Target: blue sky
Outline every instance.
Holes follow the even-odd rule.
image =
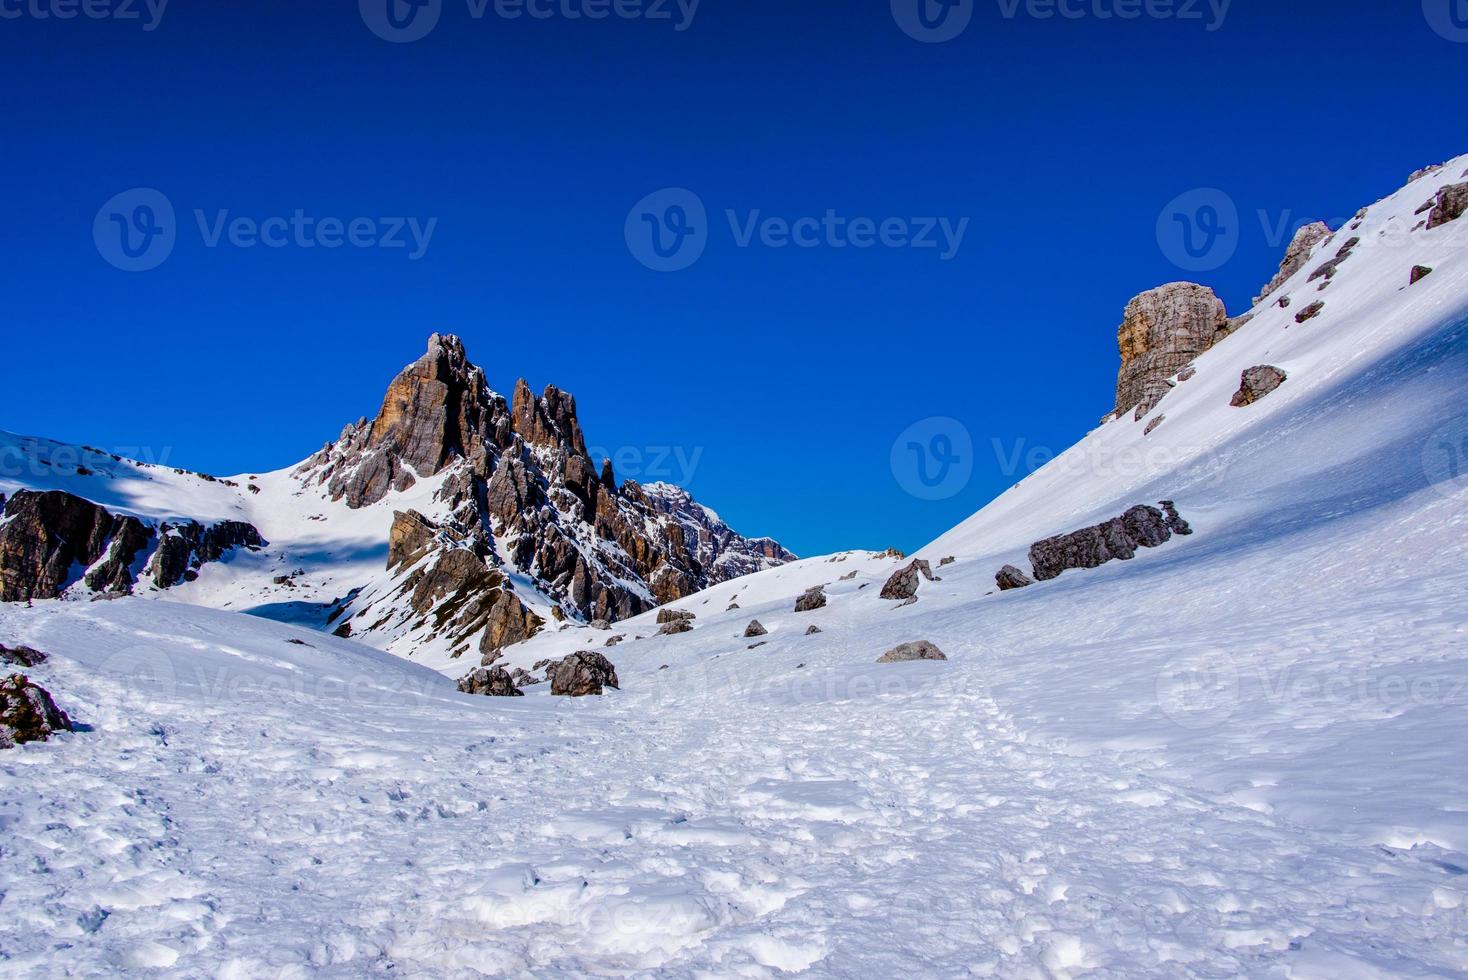
[[[1400,185],[1412,169],[1463,152],[1458,94],[1468,63],[1468,13],[1440,0],[1134,5],[1167,16],[1109,17],[1128,0],[1069,0],[1064,18],[1041,0],[975,0],[926,21],[957,36],[930,44],[905,0],[737,1],[603,3],[607,18],[571,17],[588,0],[557,0],[516,18],[467,0],[439,0],[438,21],[422,39],[390,44],[376,2],[152,5],[92,0],[106,17],[57,18],[65,0],[0,0],[0,123],[4,137],[5,429],[103,445],[218,474],[275,468],[305,457],[356,417],[373,414],[387,382],[435,330],[458,333],[501,392],[521,376],[575,392],[590,443],[618,457],[620,476],[679,481],[746,533],[774,535],[803,555],[850,547],[921,546],[1024,476],[1022,463],[1074,443],[1110,408],[1117,365],[1115,329],[1131,295],[1169,280],[1214,284],[1236,314],[1275,269],[1290,230],[1309,219],[1341,219]],[[140,215],[134,188],[156,189],[174,212],[171,252],[149,271],[124,271],[117,234],[160,227],[158,209]],[[638,228],[672,234],[690,199],[703,209],[696,262],[658,272]],[[1220,228],[1194,271],[1167,209],[1176,200]]]

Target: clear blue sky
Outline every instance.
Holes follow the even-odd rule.
[[[43,17],[55,0],[1,0],[0,85],[5,386],[0,428],[142,452],[216,474],[275,468],[304,457],[377,405],[387,382],[435,330],[457,332],[501,392],[521,376],[575,392],[590,443],[642,461],[619,474],[678,478],[745,533],[772,534],[803,555],[850,547],[921,546],[1020,478],[1000,461],[1017,447],[1062,449],[1084,434],[1111,405],[1117,361],[1114,328],[1133,293],[1185,277],[1215,285],[1236,314],[1276,268],[1283,246],[1262,225],[1341,217],[1399,186],[1413,168],[1463,152],[1461,98],[1468,42],[1414,0],[1235,0],[1220,26],[1204,1],[1201,20],[1099,18],[1113,0],[1071,2],[1085,17],[1038,19],[1033,4],[975,0],[966,30],[945,43],[921,43],[902,32],[887,0],[703,0],[684,31],[673,18],[568,19],[559,0],[551,18],[472,16],[468,0],[443,0],[438,26],[419,41],[389,44],[370,31],[355,1],[214,3],[173,0],[152,31],[136,20]],[[741,247],[724,213],[761,216],[969,220],[956,255],[909,247]],[[208,245],[193,213],[351,219],[438,219],[422,258],[403,248]],[[654,272],[637,261],[624,234],[634,203],[665,187],[689,188],[707,209],[705,253],[682,272]],[[137,186],[160,190],[177,213],[173,252],[153,271],[125,273],[104,259],[93,230],[104,201]],[[895,479],[890,454],[899,432],[931,416],[958,419],[972,437],[971,477],[942,500],[920,500]],[[1182,271],[1159,244],[1159,217],[1172,199],[1195,188],[1220,188],[1241,212],[1227,263],[1203,272]]]

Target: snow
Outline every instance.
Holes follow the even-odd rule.
[[[1450,455],[1468,436],[1461,400],[1468,378],[1468,220],[1409,234],[1418,205],[1468,166],[1467,157],[1372,207],[1358,231],[1340,233],[1257,316],[1215,350],[1153,411],[1167,420],[1148,437],[1130,415],[1110,423],[921,552],[939,576],[902,608],[877,593],[902,560],[860,552],[808,559],[718,585],[674,605],[697,614],[692,633],[659,637],[654,612],[601,631],[571,624],[507,650],[508,666],[595,648],[614,660],[623,687],[601,698],[553,699],[542,683],[514,700],[459,696],[452,680],[471,666],[430,648],[410,659],[260,615],[250,555],[214,569],[175,595],[0,607],[0,642],[26,642],[53,655],[32,673],[84,729],[0,754],[0,970],[15,977],[145,970],[192,976],[471,975],[1441,977],[1468,973],[1468,802],[1462,746],[1468,699],[1468,462]],[[286,475],[259,474],[259,497],[167,472],[148,482],[129,470],[96,487],[143,514],[242,515],[325,582],[344,558],[381,568],[392,501],[319,531]],[[1035,540],[1170,498],[1197,531],[1123,562],[998,594],[992,575]],[[1228,407],[1243,368],[1268,363],[1287,370],[1286,385],[1248,409]],[[937,643],[949,661],[876,665],[885,649],[918,638]],[[1323,294],[1305,278],[1351,234],[1363,241]],[[795,614],[794,599],[812,585],[826,585],[828,607]],[[1303,326],[1292,315],[1319,296],[1327,309]],[[757,648],[741,634],[752,618],[770,630]],[[1420,262],[1436,272],[1408,290],[1408,270]]]

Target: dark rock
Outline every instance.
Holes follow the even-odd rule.
[[[601,631],[611,631],[611,623],[604,619],[595,619],[590,624],[590,628]]]
[[[945,567],[956,562],[956,557],[952,556],[948,556],[941,559],[939,563],[939,568]]]
[[[546,682],[545,678],[538,678],[525,669],[520,667],[515,667],[510,673],[516,687],[521,688],[532,686]]]
[[[602,655],[595,652],[584,651],[572,654],[561,661],[550,673],[553,695],[577,697],[602,694],[605,687],[620,689],[614,665]]]
[[[4,511],[5,522],[0,525],[0,601],[19,601],[54,598],[71,583],[69,577],[74,567],[89,567],[103,557],[117,522],[105,509],[91,502],[62,491],[37,492],[20,489],[7,501]]]
[[[0,683],[0,749],[10,748],[22,743],[47,740],[53,733],[72,730],[71,720],[56,705],[49,692],[33,683],[22,674],[12,674]]]
[[[673,619],[662,624],[659,629],[659,635],[676,635],[693,631],[693,626],[691,619]]]
[[[1311,304],[1296,315],[1295,319],[1298,324],[1302,324],[1316,317],[1322,312],[1326,304],[1322,301],[1318,301]]]
[[[756,643],[755,643],[748,646],[747,649],[752,650],[767,645],[767,641],[761,641]]]
[[[749,638],[767,635],[769,631],[760,624],[758,620],[753,620],[746,628],[744,632],[744,637]]]
[[[1166,420],[1166,415],[1160,415],[1150,421],[1144,429],[1144,437],[1148,436]]]
[[[1277,305],[1282,309],[1288,309],[1292,302],[1292,298],[1289,296],[1284,296],[1279,300]]]
[[[502,667],[482,667],[472,672],[460,681],[458,687],[461,692],[472,695],[498,697],[515,697],[524,696],[522,691],[518,688],[512,675]]]
[[[403,512],[395,512],[388,540],[389,548],[387,569],[391,570],[397,567],[414,565],[431,550],[440,530],[439,526],[416,511],[411,510]]]
[[[1461,183],[1444,187],[1439,191],[1427,224],[1427,229],[1431,230],[1458,219],[1468,212],[1468,183]]]
[[[697,618],[693,612],[683,610],[671,609],[660,609],[657,615],[656,622],[662,625],[681,620],[686,621],[691,621]]]
[[[510,646],[524,641],[536,635],[544,627],[544,621],[521,602],[519,598],[507,589],[502,589],[492,597],[485,631],[481,639],[479,650],[482,654],[497,653]]]
[[[937,646],[927,641],[915,641],[902,644],[888,651],[878,659],[877,663],[891,663],[921,661],[947,661],[947,657]]]
[[[136,581],[134,570],[139,555],[149,547],[155,536],[154,530],[130,515],[116,518],[112,536],[103,559],[91,568],[84,577],[85,586],[95,591],[119,594],[131,593]]]
[[[915,560],[908,565],[892,574],[881,590],[880,597],[889,600],[904,600],[915,596],[920,582],[920,576],[930,581],[936,581],[928,562],[924,560]]]
[[[1240,390],[1235,393],[1230,403],[1232,407],[1244,407],[1250,405],[1278,389],[1287,379],[1286,373],[1268,364],[1249,368],[1242,373]]]
[[[794,612],[807,612],[825,607],[827,603],[827,597],[824,590],[824,586],[815,586],[809,589],[796,600]]]
[[[1428,267],[1420,265],[1415,265],[1411,271],[1409,285],[1413,285],[1430,275],[1434,271],[1432,267]]]
[[[818,634],[823,632],[820,627],[813,624],[806,629],[805,634],[806,636]]]
[[[1005,565],[996,575],[996,581],[1000,591],[1008,591],[1027,587],[1034,584],[1033,580],[1020,569],[1012,565]]]
[[[1043,540],[1031,546],[1030,555],[1036,581],[1047,581],[1057,577],[1066,570],[1095,568],[1113,560],[1131,560],[1139,547],[1155,547],[1171,539],[1173,533],[1168,516],[1161,510],[1148,506],[1130,508],[1123,516],[1095,526]]]
[[[1169,500],[1158,502],[1164,513],[1166,527],[1173,533],[1182,536],[1192,535],[1193,531],[1188,522],[1181,518],[1173,501]]]
[[[45,662],[48,658],[46,654],[25,646],[7,647],[0,644],[0,664],[30,668]]]

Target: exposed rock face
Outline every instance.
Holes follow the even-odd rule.
[[[1446,186],[1440,190],[1428,219],[1427,228],[1431,230],[1458,219],[1468,212],[1468,182]]]
[[[50,694],[21,674],[12,674],[0,683],[0,749],[11,748],[21,743],[46,740],[50,735],[60,731],[70,731],[72,727],[70,719],[58,709]]]
[[[1122,365],[1118,379],[1116,411],[1119,415],[1143,404],[1149,411],[1171,387],[1167,381],[1228,332],[1228,319],[1225,306],[1212,290],[1196,284],[1179,282],[1166,285],[1137,296],[1128,304],[1118,336]]]
[[[1287,379],[1287,374],[1279,369],[1267,364],[1246,369],[1242,374],[1240,390],[1234,394],[1230,403],[1232,407],[1244,407],[1250,405],[1279,388]]]
[[[458,689],[463,693],[480,696],[503,697],[517,697],[524,696],[509,672],[500,667],[482,667],[473,671],[459,682]]]
[[[924,560],[916,560],[891,575],[881,591],[880,597],[889,600],[903,600],[912,598],[916,595],[920,581],[919,575],[929,581],[936,581],[929,563]]]
[[[1329,226],[1322,222],[1317,222],[1301,228],[1296,232],[1277,274],[1253,300],[1256,306],[1275,292],[1307,264],[1316,246],[1332,234]]]
[[[131,593],[137,581],[136,570],[156,538],[157,545],[142,570],[161,589],[194,579],[204,563],[217,561],[238,547],[260,548],[266,544],[252,525],[229,520],[207,527],[191,521],[175,525],[163,523],[157,531],[132,516],[115,516],[97,504],[61,491],[36,492],[24,490],[16,492],[5,505],[5,523],[0,526],[0,602],[53,598],[75,583],[69,579],[74,567],[87,569],[81,578],[87,588],[100,592]]]
[[[1170,540],[1181,517],[1173,519],[1162,510],[1147,505],[1130,508],[1124,515],[1099,525],[1039,541],[1031,547],[1030,556],[1036,581],[1052,580],[1066,570],[1095,568],[1113,560],[1131,560],[1140,547],[1156,547]],[[1170,503],[1167,509],[1174,515],[1175,510]]]
[[[748,638],[763,636],[768,634],[767,629],[757,620],[753,620],[746,628],[743,635]]]
[[[1020,569],[1012,565],[1005,565],[996,575],[996,582],[1000,591],[1008,591],[1026,587],[1034,584],[1032,579]]]
[[[595,695],[601,695],[606,687],[619,689],[619,681],[613,664],[600,653],[585,651],[571,654],[554,667],[550,673],[553,695],[577,697]]]
[[[947,657],[937,646],[928,641],[915,641],[902,644],[888,651],[878,659],[877,663],[891,663],[921,661],[947,661]]]
[[[735,576],[790,561],[794,556],[768,539],[744,539],[681,490],[656,484],[645,489],[630,480],[618,487],[610,462],[590,459],[573,396],[550,385],[537,397],[522,378],[509,401],[489,389],[482,370],[472,364],[457,337],[433,335],[426,353],[392,380],[376,419],[358,421],[296,470],[297,477],[355,508],[365,507],[424,478],[448,472],[435,499],[450,511],[455,527],[450,539],[420,513],[397,513],[390,537],[389,568],[405,570],[438,548],[469,546],[491,567],[516,569],[530,577],[561,613],[586,619],[621,620]],[[346,611],[349,620],[368,610],[371,600],[366,597]],[[376,611],[360,631],[384,620]]]
[[[480,643],[480,652],[485,658],[496,655],[504,648],[528,639],[538,633],[544,627],[544,621],[524,605],[514,593],[506,589],[493,593],[486,599],[490,605],[488,625]]]
[[[824,590],[824,586],[813,586],[797,599],[794,611],[799,612],[813,611],[825,607],[827,603],[827,597]]]

